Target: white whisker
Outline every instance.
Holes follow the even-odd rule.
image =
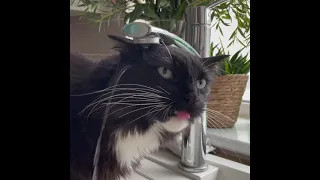
[[[171,54],[167,46],[164,42],[163,40],[158,33],[155,33],[160,39],[167,50],[168,53],[172,61],[172,59],[173,59]]]
[[[72,94],[69,96],[82,96],[94,94],[103,92],[111,90],[116,87],[117,88],[119,88],[125,86],[133,86],[142,87],[152,92],[163,93],[169,93],[162,88],[160,89],[165,91],[161,91],[157,89],[143,85],[137,84],[116,84],[118,85],[114,85],[104,89],[88,93],[78,94]],[[125,87],[121,89],[126,90],[131,88],[135,88],[133,87]]]
[[[105,127],[105,125],[107,118],[104,118],[102,124],[102,126],[100,132],[99,137],[97,141],[94,157],[93,162],[93,169],[94,167],[92,179],[98,179],[98,172],[99,166],[98,168],[100,153],[100,151],[101,137]],[[122,76],[130,66],[126,66],[117,79],[116,84],[115,82],[116,86],[119,82]],[[108,114],[108,108],[106,111],[106,114]]]
[[[156,111],[158,110],[156,110],[154,111],[152,111],[137,118],[129,122],[129,124],[130,124],[141,118],[146,116]],[[161,109],[157,111],[160,111],[164,108]],[[155,108],[157,108],[156,106]]]
[[[165,105],[167,106],[163,106],[165,107],[159,110],[158,111],[158,112],[153,115],[148,121],[150,124],[150,120],[151,122],[155,116],[163,109],[167,107],[169,105]],[[149,112],[149,111],[148,110],[148,112]]]
[[[118,94],[101,99],[95,102],[93,102],[88,105],[80,112],[81,114],[87,109],[92,106],[95,106],[91,109],[93,109],[98,105],[103,102],[109,100],[113,98],[113,99],[118,98],[125,98],[123,97],[130,98],[143,98],[148,99],[151,103],[152,99],[154,103],[156,101],[154,100],[161,101],[161,99],[166,99],[170,100],[170,98],[168,98],[152,94],[148,93],[147,94],[143,93],[142,94],[134,93],[121,93],[123,94]],[[127,97],[128,95],[132,95],[128,97]]]
[[[151,105],[151,106],[144,107],[137,109],[134,110],[127,113],[123,114],[117,118],[120,118],[128,114],[141,110],[152,107],[163,107],[158,105],[158,106]]]
[[[161,87],[160,86],[156,86],[161,89],[165,92],[170,95],[170,93]]]

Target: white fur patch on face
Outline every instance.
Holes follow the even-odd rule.
[[[186,128],[189,124],[189,120],[185,119],[187,120],[183,120],[176,118],[178,117],[170,117],[167,122],[163,123],[160,123],[160,124],[166,131],[176,133],[174,132],[179,132]]]
[[[144,134],[141,134],[136,131],[132,132],[125,136],[121,136],[121,132],[117,132],[116,137],[116,145],[115,147],[117,159],[121,166],[126,166],[131,167],[131,163],[134,162],[142,157],[147,154],[157,150],[160,146],[160,141],[159,137],[160,136],[162,132],[161,128],[158,123],[156,123],[150,127]]]

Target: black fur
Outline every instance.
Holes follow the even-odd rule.
[[[213,75],[215,71],[213,67],[215,63],[225,58],[226,56],[213,57],[208,59],[200,59],[181,49],[173,46],[157,45],[151,45],[147,50],[138,45],[134,45],[120,39],[115,39],[120,43],[115,47],[121,53],[112,57],[95,62],[76,54],[70,54],[70,164],[71,180],[87,180],[91,179],[93,171],[93,160],[97,141],[104,118],[107,118],[105,129],[101,137],[100,153],[98,167],[98,180],[116,180],[121,176],[127,176],[130,172],[130,167],[120,167],[117,160],[114,148],[115,140],[115,132],[121,129],[122,134],[126,134],[135,129],[140,133],[146,132],[151,125],[156,121],[166,122],[169,119],[164,117],[174,116],[174,110],[186,110],[194,117],[201,114],[208,97],[211,83],[213,79]],[[148,114],[152,107],[140,110],[141,106],[135,106],[129,107],[124,104],[117,104],[107,110],[107,106],[103,106],[103,103],[117,102],[123,98],[117,98],[111,99],[98,103],[96,107],[92,106],[85,111],[81,111],[96,99],[102,95],[105,97],[116,96],[122,93],[129,93],[136,92],[127,88],[143,88],[142,86],[124,85],[125,89],[117,91],[112,91],[113,89],[106,91],[101,91],[115,84],[138,84],[158,90],[156,91],[144,88],[144,91],[150,91],[150,93],[157,94],[171,99],[173,103],[166,116],[164,116],[165,109],[158,112]],[[173,79],[165,79],[158,72],[157,67],[164,67],[170,69],[173,73]],[[164,132],[161,136],[161,140],[165,141],[174,137],[175,133]],[[206,87],[199,90],[196,85],[197,80],[204,79],[207,81]],[[141,104],[142,100],[137,100],[131,99],[130,103]],[[169,100],[163,98],[162,102],[168,104]],[[123,115],[133,110],[137,110],[127,115]],[[137,119],[136,121],[132,122],[133,119]],[[137,166],[134,162],[132,165]],[[139,119],[143,115],[147,115]]]

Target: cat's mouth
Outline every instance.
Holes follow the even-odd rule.
[[[175,132],[173,133],[179,132],[184,129],[189,125],[191,117],[191,114],[187,111],[175,111],[173,115],[169,117],[166,121],[161,123],[162,126],[166,131],[171,132]]]
[[[178,120],[183,120],[181,121],[186,120],[190,120],[191,116],[189,112],[187,111],[175,111],[175,113],[174,113]]]

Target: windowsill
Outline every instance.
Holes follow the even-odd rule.
[[[251,103],[250,102],[250,89],[246,89],[244,94],[242,98],[243,102]]]
[[[210,143],[214,146],[234,152],[242,154],[248,156],[250,156],[250,126],[249,107],[250,103],[243,103],[241,106],[240,110],[239,117],[234,127],[229,129],[218,129],[208,128],[207,131],[207,136],[210,140]]]

